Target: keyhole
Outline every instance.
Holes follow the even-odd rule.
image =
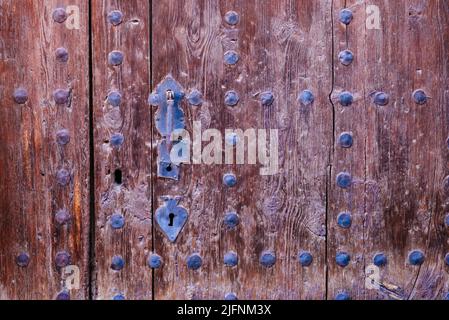
[[[175,217],[175,214],[174,213],[170,213],[169,216],[169,222],[168,226],[171,226],[169,227],[173,226],[173,221]]]

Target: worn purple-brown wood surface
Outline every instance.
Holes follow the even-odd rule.
[[[385,1],[327,0],[229,0],[60,0],[0,0],[0,176],[0,299],[220,299],[236,297],[242,299],[443,299],[449,291],[448,266],[444,259],[449,250],[449,225],[445,225],[449,204],[449,79],[449,2],[434,0]],[[201,125],[203,154],[222,159],[221,163],[182,163],[179,181],[158,176],[158,147],[163,138],[155,125],[162,113],[146,99],[168,75],[178,82],[186,96],[181,100],[165,91],[160,98],[167,104],[180,102],[187,131],[194,140],[194,129]],[[245,138],[245,164],[226,163],[225,152],[207,149],[215,138],[224,149],[226,129],[254,132],[260,143],[253,152]],[[277,133],[278,150],[267,155],[278,159],[278,170],[268,175],[261,175],[260,139],[272,142]],[[171,227],[181,206],[189,215],[176,240],[171,242],[162,229]],[[177,199],[179,208],[166,209],[172,220],[161,228],[156,217],[168,198]],[[226,93],[233,89],[240,98],[234,107],[225,105]],[[353,62],[344,66],[338,55],[346,49],[353,53]],[[237,177],[233,188],[222,183],[225,173]],[[340,100],[344,91],[352,94],[353,102],[344,107]],[[225,218],[234,211],[240,218],[237,227]],[[66,279],[79,275],[79,285],[74,287]],[[413,92],[423,92],[420,103],[415,102]],[[344,16],[349,24],[340,22],[341,10],[346,9]],[[195,101],[194,92],[199,91],[202,101]],[[173,118],[160,120],[169,127]],[[257,134],[266,129],[266,138]]]

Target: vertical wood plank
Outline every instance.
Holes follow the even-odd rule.
[[[158,226],[154,226],[155,253],[163,257],[164,265],[155,271],[155,299],[222,299],[232,292],[240,299],[323,299],[326,293],[325,249],[326,187],[332,132],[332,111],[328,98],[331,87],[331,1],[316,2],[304,1],[157,1],[153,2],[153,20],[152,85],[153,89],[169,73],[181,84],[188,95],[195,88],[202,93],[204,102],[198,107],[184,103],[183,107],[187,120],[187,129],[191,134],[194,121],[200,121],[203,129],[219,129],[223,137],[225,129],[279,129],[279,173],[272,176],[260,176],[260,165],[230,165],[182,164],[180,181],[169,181],[153,176],[155,209],[164,204],[160,196],[182,196],[180,203],[189,212],[189,218],[175,243],[170,243]],[[304,107],[297,100],[298,94],[307,88],[315,94],[315,103]],[[240,102],[234,108],[225,106],[224,97],[227,90],[235,90],[240,95]],[[264,251],[272,251],[276,257],[276,264],[270,268],[263,267],[259,261]],[[301,267],[298,262],[298,252],[310,250],[314,261],[310,267]],[[236,211],[241,223],[231,231],[224,222],[225,214]],[[188,269],[186,261],[189,256],[196,253],[202,257],[202,266],[197,270]],[[231,49],[239,54],[237,65],[224,65],[224,54]],[[237,176],[237,185],[231,189],[222,184],[223,175],[230,172]],[[261,92],[272,91],[276,99],[271,106],[261,106]],[[234,267],[224,266],[224,255],[232,251],[238,255],[238,264]],[[239,14],[239,22],[234,27],[222,19],[231,9]],[[159,138],[159,132],[153,131],[154,145]],[[152,158],[158,157],[155,149]],[[152,171],[156,172],[156,162]]]
[[[50,299],[59,298],[88,299],[89,185],[89,168],[88,29],[88,8],[85,1],[76,0],[66,1],[0,1],[0,116],[3,121],[0,127],[0,231],[0,299]],[[79,274],[80,285],[71,289],[67,287],[63,270]],[[58,23],[53,20],[52,13],[55,8],[64,8],[68,16],[66,22]],[[28,96],[25,103],[18,103],[13,97],[17,88],[25,88]],[[67,101],[56,102],[53,94],[56,89],[63,89],[70,93]],[[55,56],[56,48],[65,48],[68,54],[68,62],[62,62]],[[63,269],[65,264],[74,265],[73,269]],[[64,251],[68,256],[57,255]]]
[[[151,165],[150,157],[151,127],[150,109],[146,102],[149,91],[149,35],[150,13],[149,2],[144,0],[128,1],[103,0],[92,2],[93,85],[94,121],[94,135],[96,219],[95,232],[95,299],[152,299],[152,277],[146,261],[152,242],[151,201],[150,185]],[[107,59],[112,51],[120,51],[123,55],[123,62],[117,66],[112,66]],[[121,102],[114,96],[114,92],[121,94]],[[114,11],[119,11],[122,17],[117,13],[110,15]],[[122,261],[125,265],[120,270]]]
[[[447,146],[448,126],[447,121],[448,23],[448,5],[441,1],[416,1],[404,2],[373,1],[369,2],[336,1],[334,6],[335,40],[335,95],[340,90],[354,91],[355,102],[351,107],[343,108],[336,103],[336,138],[341,131],[352,131],[355,143],[351,149],[341,149],[336,144],[333,164],[334,180],[336,173],[346,170],[352,174],[354,183],[346,192],[334,186],[331,196],[331,210],[332,214],[329,241],[331,245],[329,259],[329,298],[333,298],[340,290],[347,290],[353,299],[441,299],[448,288],[447,268],[444,264],[444,257],[448,251],[447,230],[443,223],[448,201],[443,181],[447,173]],[[379,268],[379,281],[383,287],[365,287],[365,268],[373,264],[373,257],[381,252],[387,257],[387,264]],[[336,215],[341,210],[352,211],[352,227],[345,231],[335,225]],[[380,29],[370,29],[365,22],[371,12],[369,5],[375,5],[379,10],[381,20]],[[347,250],[351,255],[351,265],[343,269],[334,264],[334,253],[340,250]],[[346,4],[354,12],[354,19],[347,28],[338,22],[338,13]],[[343,67],[337,59],[338,52],[346,48],[352,50],[356,58],[350,67]],[[417,105],[412,98],[412,92],[422,88],[430,98],[425,105]],[[424,264],[414,267],[409,261],[409,254],[417,249],[425,255]],[[375,105],[374,100],[375,92],[386,92],[389,96],[389,102],[386,106]]]

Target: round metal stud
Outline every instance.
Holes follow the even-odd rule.
[[[226,300],[238,300],[237,295],[234,293],[227,293],[224,298]]]
[[[197,89],[193,89],[187,97],[187,100],[189,104],[195,106],[200,106],[203,102],[202,95]]]
[[[428,98],[426,93],[423,90],[419,89],[415,91],[414,91],[412,95],[414,102],[419,105],[423,105],[427,103]]]
[[[120,106],[122,97],[120,93],[116,91],[111,91],[108,95],[107,100],[108,104],[109,104],[114,107],[118,107]]]
[[[349,66],[353,61],[354,60],[354,56],[352,52],[349,50],[344,50],[339,53],[339,59],[342,65],[343,64],[345,66]]]
[[[338,140],[340,147],[345,148],[351,148],[353,144],[353,137],[351,133],[349,132],[344,132],[339,136],[339,140]]]
[[[61,186],[66,186],[69,184],[71,179],[70,174],[67,170],[63,169],[62,169],[58,171],[56,175],[56,179],[57,183]]]
[[[123,144],[124,140],[124,136],[120,133],[115,133],[111,136],[110,141],[110,143],[112,147],[117,148],[121,146]]]
[[[71,260],[71,256],[65,251],[60,251],[62,252],[58,252],[55,257],[55,265],[60,268],[61,268],[65,267],[69,265]]]
[[[196,270],[200,268],[202,264],[202,259],[200,255],[195,253],[195,254],[190,255],[187,259],[187,267],[192,270]]]
[[[225,15],[224,20],[230,25],[236,25],[239,21],[239,16],[237,12],[233,11],[228,11]]]
[[[310,252],[308,252],[304,251],[304,252],[299,253],[298,258],[298,260],[301,266],[306,267],[310,266],[311,265],[313,261],[313,257]]]
[[[70,293],[64,290],[57,294],[56,299],[57,300],[70,300]]]
[[[229,252],[227,252],[224,256],[224,264],[229,267],[233,267],[237,265],[238,263],[238,257],[236,253],[231,251]]]
[[[418,250],[413,250],[415,251],[410,252],[408,259],[410,264],[416,266],[420,265],[424,262],[425,258],[424,254],[422,251]]]
[[[346,292],[342,292],[338,293],[335,297],[335,300],[342,301],[347,300],[351,300],[350,297],[350,295]]]
[[[53,20],[58,23],[62,23],[66,21],[67,17],[67,14],[65,9],[63,8],[57,8],[53,11],[52,16]]]
[[[445,219],[445,223],[446,227],[449,227],[449,214],[447,215],[446,215]]]
[[[259,261],[261,265],[267,268],[269,268],[273,267],[276,262],[276,257],[274,253],[270,251],[264,251],[261,255]]]
[[[68,103],[70,98],[70,90],[64,89],[58,89],[53,92],[53,96],[55,103],[59,105],[63,105]]]
[[[108,19],[109,23],[110,23],[114,26],[116,26],[122,23],[123,19],[123,14],[121,11],[117,10],[112,10],[108,15]]]
[[[122,52],[118,51],[113,51],[109,53],[108,57],[108,61],[109,65],[116,66],[122,65],[124,57]]]
[[[228,145],[232,146],[236,146],[239,141],[239,137],[237,133],[233,132],[226,134],[225,140]]]
[[[346,8],[340,11],[339,19],[340,17],[340,22],[346,25],[349,25],[353,19],[353,14],[351,10]]]
[[[70,134],[68,130],[66,129],[62,129],[56,132],[56,143],[62,146],[67,145],[70,141]]]
[[[224,62],[228,65],[235,65],[239,60],[239,54],[236,52],[232,50],[225,52],[224,57]]]
[[[64,63],[68,62],[69,58],[69,54],[66,48],[61,47],[57,49],[56,48],[55,54],[56,60],[62,63]]]
[[[232,90],[231,90],[227,92],[226,91],[224,103],[228,106],[233,107],[237,105],[239,101],[239,96],[236,91]]]
[[[374,94],[374,98],[373,100],[376,105],[380,106],[384,106],[388,105],[389,101],[389,95],[383,92],[378,92]]]
[[[350,228],[352,223],[351,214],[347,212],[343,212],[339,214],[337,218],[337,224],[342,228],[346,229]]]
[[[352,93],[345,91],[343,92],[341,92],[339,96],[339,101],[342,106],[346,107],[352,105],[352,104],[354,100]]]
[[[298,98],[298,99],[302,105],[306,106],[311,105],[314,101],[314,97],[313,93],[309,90],[305,90],[301,92]]]
[[[121,255],[117,255],[113,257],[111,262],[111,266],[110,266],[112,270],[119,271],[123,269],[125,265],[125,262]]]
[[[148,259],[148,266],[153,269],[157,269],[161,267],[162,265],[162,260],[161,256],[157,255],[159,254],[152,254],[151,253]]]
[[[377,253],[373,258],[373,264],[378,267],[382,267],[386,265],[388,261],[386,255],[382,253]]]
[[[236,186],[237,182],[236,176],[235,175],[231,173],[228,173],[223,175],[223,181],[224,185],[228,187],[232,187]]]
[[[112,215],[110,221],[111,227],[114,229],[119,229],[123,228],[123,227],[125,223],[125,219],[123,215],[119,213],[116,213]]]
[[[349,188],[352,184],[352,178],[350,174],[346,172],[342,172],[337,175],[336,182],[339,187],[345,189]]]
[[[55,215],[55,219],[56,223],[60,225],[64,225],[69,223],[71,219],[71,217],[68,211],[64,209],[61,209],[57,211]]]
[[[335,259],[337,265],[341,267],[345,267],[349,264],[350,260],[350,255],[345,252],[338,252]]]
[[[239,223],[239,216],[234,212],[227,212],[224,218],[224,223],[229,229],[233,229],[236,228]]]
[[[447,254],[446,255],[444,260],[446,264],[447,265],[449,266],[449,253]]]
[[[20,267],[24,268],[28,266],[30,261],[30,258],[28,254],[24,252],[21,252],[16,258],[16,264]]]
[[[117,301],[126,300],[125,296],[122,294],[118,294],[114,296],[113,299],[115,301]]]
[[[274,96],[272,92],[270,91],[265,91],[260,94],[260,100],[262,105],[265,106],[269,106],[273,104],[274,100]]]
[[[18,104],[24,104],[27,102],[28,98],[28,93],[26,89],[22,88],[18,88],[14,90],[13,97],[14,101]]]

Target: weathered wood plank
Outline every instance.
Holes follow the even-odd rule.
[[[79,268],[80,286],[67,291],[72,299],[88,299],[89,168],[88,29],[88,9],[85,1],[78,0],[64,1],[27,1],[0,1],[0,117],[3,121],[0,127],[0,267],[0,299],[53,299],[66,288],[62,265],[69,264]],[[62,23],[55,22],[52,17],[53,10],[59,7],[67,9],[68,19]],[[70,91],[68,102],[57,103],[53,94],[58,88]],[[14,91],[20,87],[27,91],[26,103],[21,104],[14,100]],[[61,62],[56,55],[56,48],[65,48],[69,57],[67,62]],[[66,252],[70,257],[69,261],[65,261],[57,252]],[[64,218],[70,218],[63,225],[57,222]],[[67,298],[65,293],[58,298]]]
[[[96,208],[95,243],[95,299],[105,299],[120,298],[122,295],[128,299],[152,299],[152,282],[151,271],[146,264],[147,254],[151,248],[152,238],[150,178],[151,173],[150,154],[151,126],[150,109],[146,102],[149,91],[149,36],[150,10],[148,1],[122,1],[105,0],[92,2],[93,80],[94,124],[95,188]],[[123,55],[123,62],[117,66],[111,66],[108,55],[114,51],[120,51]],[[121,96],[121,103],[112,93],[117,91]],[[110,17],[111,12],[118,10],[122,15],[122,19],[117,12]],[[120,256],[125,266],[120,269]]]
[[[153,6],[153,20],[152,85],[153,89],[169,73],[182,85],[187,95],[195,88],[202,93],[204,101],[200,107],[183,104],[188,130],[192,134],[193,121],[201,121],[202,130],[216,128],[224,135],[225,129],[279,129],[279,173],[272,176],[260,176],[260,165],[230,165],[182,164],[180,181],[170,181],[154,176],[154,209],[164,204],[160,196],[183,196],[180,205],[188,209],[189,217],[175,244],[171,244],[156,224],[154,236],[155,252],[163,257],[164,266],[155,271],[155,299],[223,299],[229,292],[241,299],[321,299],[326,295],[325,254],[326,186],[332,131],[332,111],[328,98],[331,87],[331,1],[182,1],[154,1]],[[298,93],[306,89],[312,90],[316,99],[312,105],[304,106],[297,101]],[[264,268],[259,261],[261,256],[267,249],[275,253],[277,261],[272,268]],[[232,108],[224,105],[224,95],[229,90],[236,90],[241,98],[239,104]],[[301,267],[296,259],[301,250],[311,251],[314,260],[310,267]],[[231,231],[224,222],[225,213],[238,212],[240,224]],[[197,252],[202,258],[202,266],[197,270],[188,269],[186,261],[189,256]],[[238,266],[230,268],[224,265],[224,256],[229,250],[238,254]],[[224,65],[224,54],[229,50],[237,51],[240,58],[236,65]],[[223,175],[230,172],[237,176],[237,185],[231,189],[222,184]],[[236,11],[240,19],[235,27],[226,23],[223,18],[230,9]],[[272,91],[275,99],[272,106],[261,106],[261,92]],[[159,133],[153,130],[153,147],[160,138]],[[153,159],[158,156],[155,148]],[[152,170],[156,173],[156,162]]]
[[[334,298],[340,290],[347,290],[353,299],[438,299],[443,297],[448,285],[444,262],[444,257],[448,250],[447,233],[444,226],[447,198],[442,189],[443,180],[447,173],[447,147],[448,125],[447,121],[448,99],[448,5],[443,1],[416,1],[401,2],[373,1],[368,2],[336,1],[334,5],[335,61],[335,73],[334,100],[336,119],[335,134],[336,140],[342,131],[352,131],[354,139],[353,148],[343,149],[336,144],[333,165],[332,190],[330,198],[329,257],[329,298]],[[373,256],[381,252],[387,257],[387,264],[379,269],[381,281],[387,288],[371,288],[365,286],[365,268],[373,263]],[[353,185],[346,191],[335,186],[336,173],[348,171],[353,176]],[[354,105],[345,108],[338,105],[338,93],[343,90],[353,91],[355,99]],[[350,211],[352,215],[352,225],[347,231],[336,225],[337,214],[342,211]],[[338,13],[346,4],[353,11],[354,19],[347,28],[338,21]],[[381,20],[380,29],[370,29],[365,20],[374,14],[369,5],[375,5],[379,10]],[[347,251],[351,256],[350,265],[344,269],[335,265],[335,254],[339,251]],[[345,68],[338,60],[338,52],[345,49],[351,50],[355,57],[353,64]],[[412,266],[409,262],[409,253],[418,249],[426,256],[422,266]],[[424,105],[417,105],[412,98],[412,93],[418,89],[423,89],[431,99]],[[374,104],[375,92],[386,92],[389,96],[389,103],[384,106]]]

